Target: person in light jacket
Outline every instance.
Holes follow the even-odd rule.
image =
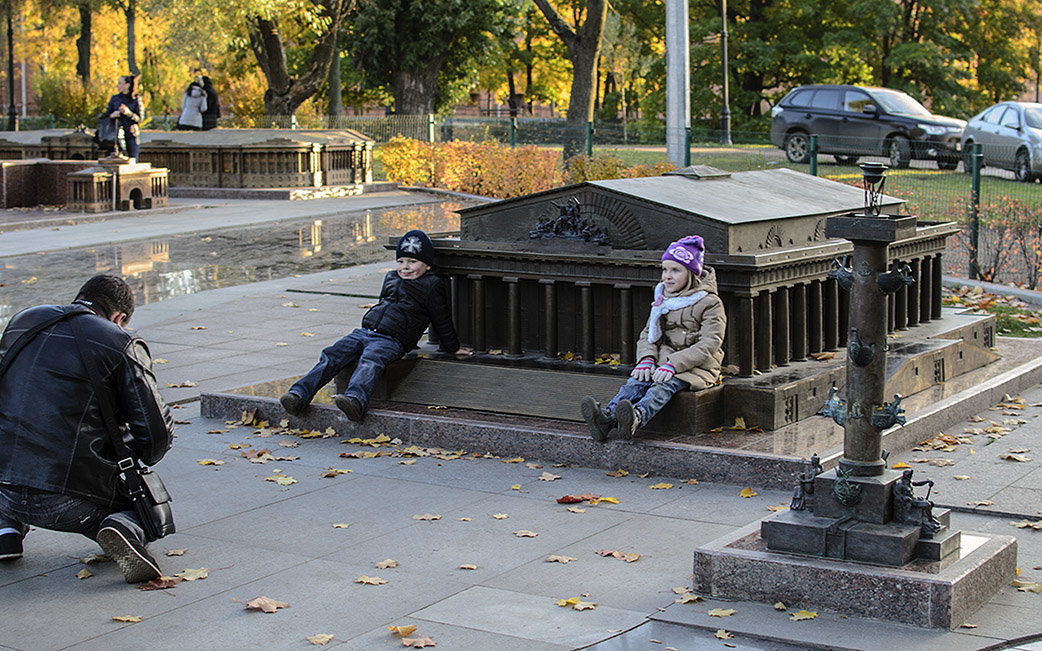
[[[182,112],[179,118],[177,128],[179,130],[201,130],[203,126],[203,115],[207,108],[207,94],[201,84],[201,77],[189,84],[184,94],[182,104]]]

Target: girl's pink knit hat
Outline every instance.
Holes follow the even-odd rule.
[[[674,261],[688,269],[697,276],[701,276],[705,249],[703,239],[699,236],[687,236],[669,245],[663,254],[661,259]]]

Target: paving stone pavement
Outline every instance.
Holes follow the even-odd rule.
[[[36,529],[29,534],[23,559],[0,565],[0,649],[185,649],[304,648],[307,635],[333,634],[331,645],[349,649],[402,648],[387,626],[417,625],[416,636],[431,636],[441,649],[720,649],[726,643],[740,649],[979,649],[1040,633],[1040,594],[1005,587],[971,621],[977,628],[935,631],[821,612],[815,620],[794,622],[767,604],[713,601],[678,605],[674,588],[689,586],[694,548],[769,514],[768,506],[788,503],[789,493],[758,488],[754,477],[744,486],[685,482],[689,477],[608,477],[603,470],[554,466],[552,458],[513,463],[486,456],[340,458],[339,453],[385,449],[343,443],[343,437],[302,439],[281,433],[270,437],[198,415],[198,394],[299,375],[310,367],[321,348],[357,324],[389,264],[377,264],[199,293],[140,307],[131,325],[150,343],[165,398],[177,404],[178,435],[172,450],[157,468],[174,496],[178,533],[151,545],[166,574],[208,567],[209,576],[160,591],[141,591],[126,585],[113,563],[85,565],[78,560],[100,549],[86,538]],[[1042,531],[1014,528],[1010,522],[1042,520],[1042,387],[1023,393],[1021,408],[997,407],[943,433],[958,443],[945,449],[895,452],[890,461],[909,463],[918,478],[934,478],[933,500],[958,509],[951,520],[958,529],[1017,536],[1022,580],[1042,581]],[[583,512],[571,512],[554,498],[582,492],[618,498],[619,504],[579,505]],[[244,604],[261,595],[291,604],[272,615],[246,609]],[[265,449],[293,459],[251,464],[241,452]],[[555,605],[572,596],[599,604],[581,612]],[[596,554],[602,549],[642,555],[635,563]],[[715,606],[736,609],[730,618],[708,617]],[[966,433],[967,428],[987,429],[993,420],[1010,431]],[[280,472],[297,480],[286,487],[267,480]],[[363,574],[388,580],[380,586],[356,583]],[[140,623],[115,623],[118,615],[140,615]],[[571,563],[545,562],[550,554],[576,558]],[[252,207],[261,219],[281,206]],[[47,247],[50,232],[37,231],[38,246]],[[390,557],[399,565],[381,570],[374,565]],[[934,465],[919,459],[952,459],[954,465]],[[746,500],[738,495],[746,485],[759,494]],[[713,637],[719,628],[735,636],[725,641]],[[1031,461],[1002,460],[1004,454],[1018,454]],[[76,573],[88,567],[94,576],[79,580]],[[561,477],[550,482],[539,478],[545,471]],[[164,556],[171,549],[187,549],[183,556]],[[59,234],[74,240],[76,225]],[[351,471],[324,478],[329,468]],[[201,465],[200,459],[224,461],[221,465]],[[90,237],[103,238],[95,222]]]

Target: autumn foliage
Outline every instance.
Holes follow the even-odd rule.
[[[553,188],[560,185],[563,177],[559,153],[532,146],[513,148],[491,141],[478,143],[461,141],[441,143],[429,143],[398,136],[379,148],[387,179],[401,184],[433,187],[502,199],[516,197]]]

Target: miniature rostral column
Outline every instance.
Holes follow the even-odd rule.
[[[764,521],[761,530],[768,549],[899,566],[917,558],[938,560],[959,547],[960,533],[948,530],[948,512],[934,514],[929,496],[917,497],[912,486],[931,485],[931,481],[913,482],[911,472],[887,471],[881,431],[904,422],[899,395],[885,403],[887,332],[887,295],[915,281],[908,273],[908,266],[895,261],[888,272],[888,244],[915,235],[916,217],[880,215],[880,199],[885,181],[886,166],[875,162],[861,165],[865,195],[865,213],[827,218],[826,237],[850,239],[854,247],[849,267],[837,261],[830,273],[844,290],[851,291],[845,400],[838,400],[834,386],[822,412],[844,427],[844,451],[836,469],[824,472],[814,458],[807,473],[801,476],[790,511]]]

